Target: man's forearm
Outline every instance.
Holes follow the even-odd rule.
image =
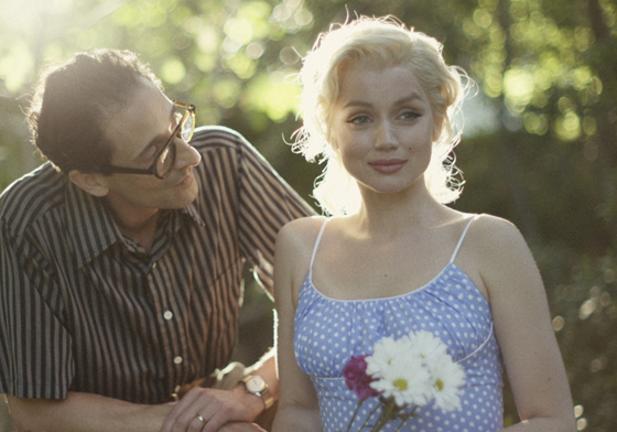
[[[221,380],[214,389],[195,386],[183,395],[166,418],[161,432],[170,432],[174,430],[188,430],[195,418],[200,417],[206,421],[209,430],[224,430],[253,431],[262,430],[251,422],[257,419],[264,410],[266,404],[263,398],[248,391],[243,383],[239,382],[244,374],[258,374],[267,383],[270,392],[275,398],[278,394],[278,382],[273,353],[267,353],[258,362],[247,368],[239,368],[240,364],[230,364],[222,373]]]
[[[269,390],[275,401],[278,400],[279,390],[279,382],[276,369],[275,354],[274,349],[270,349],[259,361],[247,368],[246,373],[257,374],[263,378],[266,382],[268,384]]]
[[[161,428],[166,415],[172,408],[172,404],[147,405],[137,404],[88,393],[69,392],[67,399],[58,401],[51,400],[20,399],[9,396],[9,410],[15,424],[19,431],[39,432],[158,432]]]

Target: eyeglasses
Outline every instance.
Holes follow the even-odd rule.
[[[153,175],[160,179],[164,179],[171,171],[175,163],[177,151],[175,137],[181,138],[184,142],[189,142],[193,135],[195,127],[195,116],[196,108],[194,105],[176,101],[174,104],[174,110],[173,117],[176,124],[170,136],[165,144],[156,154],[153,162],[149,168],[140,168],[124,167],[112,165],[105,165],[101,167],[103,172],[107,174],[117,173],[136,174]]]

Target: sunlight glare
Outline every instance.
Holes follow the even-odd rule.
[[[69,12],[73,6],[73,0],[3,0],[0,4],[0,22],[5,28],[9,28],[21,33],[28,33],[37,27],[43,20],[47,20],[55,15],[61,15]]]

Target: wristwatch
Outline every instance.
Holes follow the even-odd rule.
[[[261,376],[257,375],[250,375],[250,374],[243,377],[241,381],[244,385],[247,392],[261,398],[263,400],[266,410],[272,406],[275,400],[269,390],[269,386]]]

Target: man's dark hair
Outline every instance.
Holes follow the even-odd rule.
[[[140,78],[144,78],[161,90],[161,84],[148,66],[140,62],[134,53],[123,50],[100,49],[89,52],[79,53],[62,65],[53,68],[44,73],[35,91],[27,116],[32,135],[32,141],[42,154],[61,171],[67,173],[74,168],[84,172],[105,172],[105,166],[111,163],[112,147],[104,131],[107,122],[112,115],[127,105],[134,91],[141,85]]]

